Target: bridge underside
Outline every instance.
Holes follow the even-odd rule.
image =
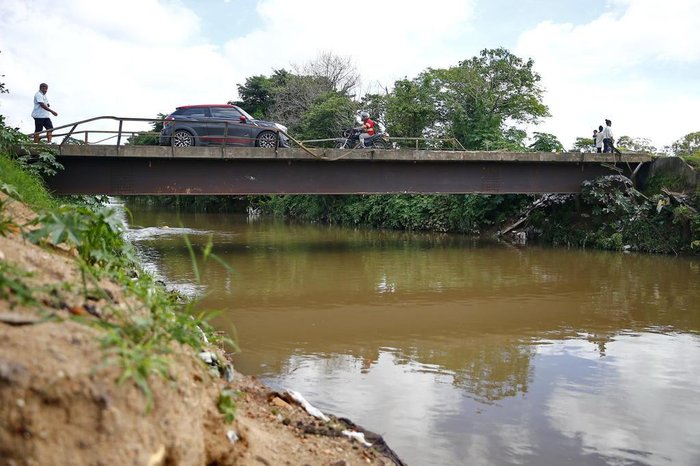
[[[205,158],[82,156],[58,156],[65,169],[48,181],[49,188],[57,194],[126,195],[246,195],[269,194],[314,194],[467,193],[499,194],[514,193],[579,193],[582,181],[616,173],[609,164],[582,162],[503,160],[477,160],[463,161],[432,160],[346,159],[330,162],[315,159],[269,158]],[[629,176],[639,162],[618,163],[616,164]]]

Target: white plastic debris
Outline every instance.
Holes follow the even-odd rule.
[[[214,366],[217,365],[218,361],[217,355],[212,352],[204,351],[199,353],[199,358],[203,360],[206,364]]]
[[[239,440],[239,436],[237,434],[234,430],[228,430],[226,433],[226,435],[228,439],[231,443],[234,443],[238,441]]]
[[[287,389],[286,392],[296,401],[311,415],[315,417],[324,421],[329,421],[330,419],[318,409],[311,405],[300,393],[295,391],[291,389]]]
[[[371,447],[372,445],[371,443],[367,442],[365,438],[364,433],[360,432],[351,431],[347,430],[343,430],[341,433],[344,435],[361,443],[365,446],[367,447]]]

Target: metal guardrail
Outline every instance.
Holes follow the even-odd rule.
[[[145,134],[157,136],[161,136],[159,132],[138,130],[124,130],[124,122],[130,122],[153,123],[162,122],[164,125],[173,124],[176,128],[178,123],[192,123],[192,120],[176,119],[178,118],[168,119],[139,118],[108,116],[100,116],[84,120],[53,128],[50,130],[45,130],[38,132],[30,133],[29,136],[33,137],[37,135],[41,136],[52,131],[52,137],[63,137],[63,141],[58,146],[62,146],[76,140],[73,136],[82,134],[83,138],[81,142],[87,145],[94,144],[99,144],[112,139],[116,138],[116,145],[121,146],[125,135],[132,137]],[[232,126],[241,126],[253,124],[220,119],[207,119],[205,123],[221,125],[224,127],[221,145],[225,146],[230,133],[229,128]],[[77,128],[82,125],[105,120],[118,122],[118,130],[100,130],[90,129],[78,130]],[[90,134],[111,134],[111,136],[92,142],[88,139]],[[281,131],[277,128],[271,127],[265,127],[266,131],[271,131],[276,133],[278,138]],[[236,139],[253,139],[251,138],[244,138],[236,135]],[[69,129],[65,132],[57,132],[57,131]],[[196,139],[202,137],[193,135]]]
[[[148,135],[159,137],[161,133],[153,131],[133,130],[123,129],[126,122],[154,124],[160,122],[164,124],[192,123],[192,120],[175,119],[141,118],[106,116],[99,116],[88,119],[29,134],[30,137],[42,136],[51,131],[54,138],[64,137],[59,146],[74,143],[81,143],[87,145],[100,144],[116,138],[116,145],[128,144],[130,139],[140,135]],[[390,142],[397,148],[433,149],[462,151],[466,150],[456,138],[427,138],[405,137],[389,137]],[[224,127],[221,145],[225,146],[230,133],[229,128],[233,126],[249,125],[251,123],[244,123],[228,120],[207,119],[205,123],[220,124]],[[116,122],[119,127],[115,130],[93,129],[77,129],[81,126],[104,120]],[[341,137],[337,138],[318,139],[298,141],[300,144],[312,146],[318,144],[324,147],[337,141]],[[109,135],[98,140],[90,140],[90,135]],[[278,138],[281,131],[277,128],[267,127],[264,129],[276,132]],[[238,136],[235,139],[246,139]],[[82,138],[74,138],[82,134]],[[196,139],[201,137],[193,135]]]

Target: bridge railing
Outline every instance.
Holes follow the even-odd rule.
[[[151,137],[155,139],[151,144],[159,144],[160,131],[132,127],[136,125],[173,124],[176,128],[178,124],[192,123],[192,120],[176,119],[120,117],[112,116],[99,116],[88,119],[29,134],[30,137],[39,136],[45,136],[47,132],[51,131],[54,138],[63,138],[59,145],[72,144],[82,144],[87,145],[104,144],[110,142],[117,146],[137,143],[135,138],[142,137]],[[456,138],[389,137],[392,148],[435,150],[447,150],[462,151],[466,150]],[[212,124],[221,125],[224,134],[217,135],[216,139],[221,139],[220,145],[224,146],[230,138],[231,132],[231,127],[251,124],[227,120],[207,119],[205,124]],[[299,140],[302,145],[313,147],[333,147],[338,138]],[[273,128],[265,128],[278,133],[278,138],[280,130]],[[110,124],[116,125],[116,129],[106,129]],[[236,135],[236,139],[239,141],[247,138]],[[193,135],[197,143],[201,135]]]
[[[160,131],[145,130],[125,127],[130,124],[153,124],[174,125],[173,133],[179,124],[193,123],[192,119],[162,118],[144,118],[105,116],[100,116],[37,132],[29,133],[30,138],[36,136],[43,137],[50,131],[55,139],[63,137],[60,147],[66,144],[101,144],[114,140],[114,144],[118,146],[132,144],[137,136],[151,136],[157,140],[160,136]],[[221,140],[220,145],[225,145],[228,140],[233,138],[232,127],[239,127],[254,124],[220,119],[208,118],[198,122],[200,123],[216,125],[224,129],[221,135],[217,134],[213,137]],[[275,132],[279,138],[280,129],[272,127],[265,127],[265,130]],[[115,130],[104,129],[106,123],[111,123],[117,126]],[[239,141],[247,139],[254,140],[244,136],[236,135],[235,139]],[[101,138],[97,140],[89,139],[91,135],[97,135]],[[201,140],[201,135],[192,135],[197,140]],[[91,124],[101,128],[87,128]]]

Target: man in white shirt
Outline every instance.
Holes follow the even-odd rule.
[[[604,153],[612,153],[614,150],[614,136],[611,127],[611,120],[607,119],[605,121],[606,125],[602,132],[603,138],[604,149],[603,150]]]
[[[47,133],[47,142],[51,143],[53,125],[50,118],[51,114],[57,117],[58,113],[51,109],[46,94],[49,86],[45,83],[40,83],[39,90],[34,96],[32,116],[35,121],[35,133],[38,133],[44,129],[49,130]],[[39,143],[40,139],[40,134],[35,134],[34,137],[34,143]]]

